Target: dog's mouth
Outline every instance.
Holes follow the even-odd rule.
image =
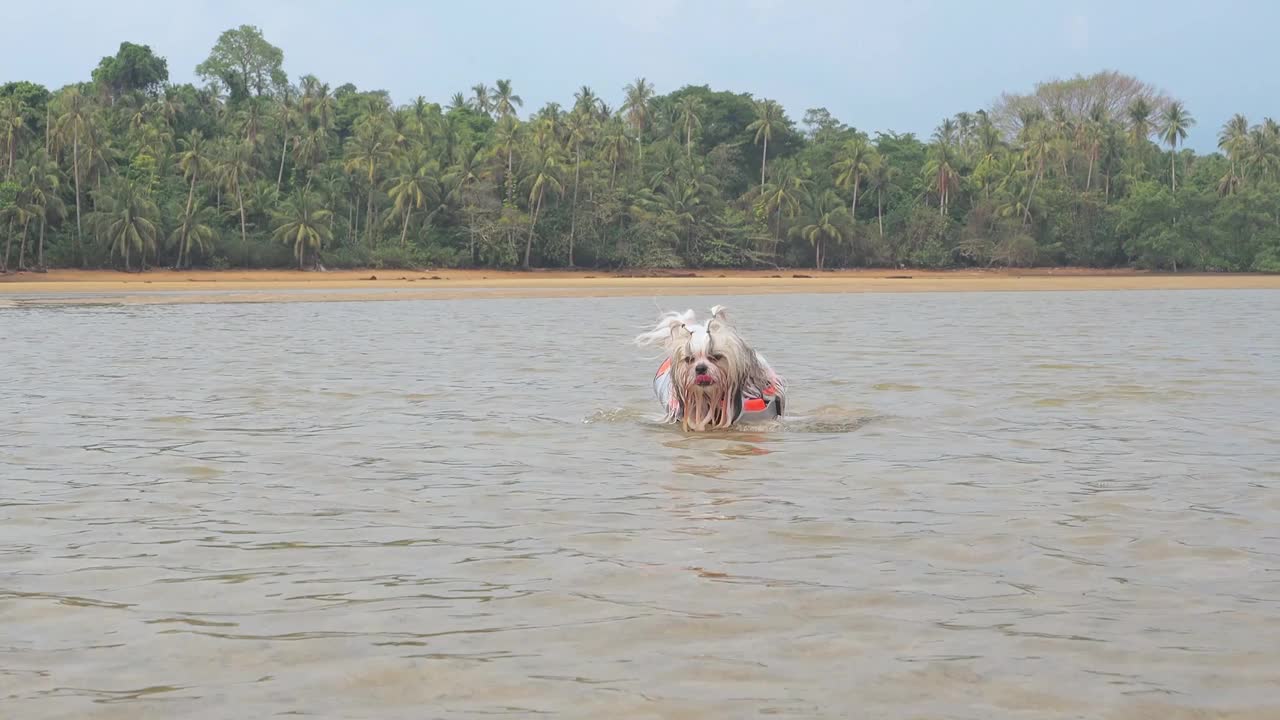
[[[697,374],[694,380],[695,385],[703,387],[714,385],[716,380],[707,374]]]

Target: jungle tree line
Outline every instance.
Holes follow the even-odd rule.
[[[691,85],[663,94],[643,77],[626,85],[616,108],[589,86],[531,112],[509,79],[474,85],[441,105],[420,96],[399,106],[383,91],[331,85],[310,74],[291,84],[283,70],[283,53],[250,25],[225,31],[197,73],[204,85],[169,83],[167,62],[147,46],[125,42],[82,82],[53,91],[24,80],[0,85],[0,262],[2,270],[56,267],[412,267],[432,265],[509,267],[986,266],[1058,265],[1280,272],[1280,124],[1234,116],[1219,130],[1218,152],[1201,156],[1181,146],[1196,119],[1181,102],[1134,78],[1112,72],[1054,82],[942,120],[929,139],[891,132],[867,134],[814,107],[797,123],[773,100]]]

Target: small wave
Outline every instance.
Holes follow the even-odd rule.
[[[616,408],[612,409],[598,410],[582,419],[583,424],[613,424],[643,422],[641,423],[657,422],[657,416],[651,412],[646,413],[632,408]]]
[[[887,417],[831,406],[824,406],[804,415],[787,415],[777,419],[755,422],[741,422],[728,429],[692,434],[704,437],[731,437],[740,433],[761,434],[792,433],[836,434],[857,432],[868,424]],[[615,408],[595,411],[583,419],[582,424],[632,424],[668,428],[676,432],[682,432],[681,425],[664,423],[659,414],[630,408]]]

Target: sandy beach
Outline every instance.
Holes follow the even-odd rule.
[[[152,270],[143,274],[98,270],[56,270],[45,273],[12,273],[0,277],[0,305],[73,303],[150,304],[217,302],[260,302],[442,299],[498,297],[578,297],[803,293],[963,292],[1145,290],[1280,289],[1280,275],[1246,274],[1161,274],[1136,271],[1065,268],[943,271],[897,270],[757,270],[623,271],[379,270],[311,272],[268,270],[194,271]]]

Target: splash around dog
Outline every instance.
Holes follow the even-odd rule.
[[[634,338],[638,345],[660,345],[667,356],[654,377],[654,393],[665,409],[665,422],[682,424],[685,430],[698,431],[727,428],[742,421],[770,419],[782,416],[785,399],[785,384],[762,355],[747,343],[730,322],[723,306],[716,305],[705,322],[699,322],[693,310],[664,313],[654,328]]]

